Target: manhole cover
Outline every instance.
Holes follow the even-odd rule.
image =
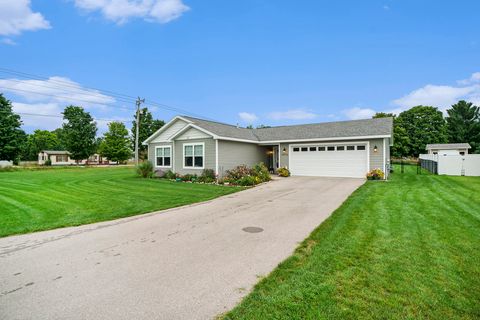
[[[242,229],[243,231],[251,233],[258,233],[263,231],[265,229],[263,229],[259,227],[246,227]]]

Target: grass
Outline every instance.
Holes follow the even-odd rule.
[[[257,284],[252,292],[235,308],[225,315],[223,319],[480,319],[480,178],[438,176],[427,174],[417,175],[415,167],[406,166],[405,174],[394,173],[390,182],[368,182],[360,188],[301,244],[290,258],[280,264],[272,273]]]
[[[104,168],[82,168],[77,167],[66,169],[57,168],[48,170],[20,170],[12,172],[0,172],[0,237],[17,234],[68,226],[72,226],[114,219],[180,206],[211,199],[238,191],[239,188],[200,184],[180,183],[157,179],[143,179],[136,176],[133,168],[124,167]]]

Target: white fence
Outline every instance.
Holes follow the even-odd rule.
[[[428,162],[432,161],[436,163],[436,173],[440,174],[461,176],[461,175],[468,176],[480,176],[480,154],[454,155],[443,155],[425,154],[420,155],[420,159]]]

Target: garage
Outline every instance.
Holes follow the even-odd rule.
[[[368,148],[367,143],[342,143],[340,144],[313,144],[291,145],[289,161],[291,174],[299,176],[315,176],[338,177],[347,177],[364,178],[368,170]]]

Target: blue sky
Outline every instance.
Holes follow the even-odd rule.
[[[479,1],[433,1],[403,0],[365,1],[203,0],[16,0],[0,0],[0,67],[30,74],[26,76],[0,70],[0,90],[14,103],[15,111],[23,113],[58,114],[70,103],[82,105],[97,118],[131,121],[134,105],[129,99],[121,99],[106,92],[87,89],[94,88],[145,98],[155,117],[167,120],[179,112],[164,109],[155,102],[228,123],[277,125],[366,118],[376,111],[400,111],[417,104],[429,104],[444,109],[459,99],[467,99],[480,104],[480,30],[478,23]],[[61,124],[60,118],[22,115],[26,131],[38,128],[52,129]],[[32,76],[46,76],[33,82]],[[99,121],[102,131],[106,121]],[[75,100],[81,96],[89,102]]]

